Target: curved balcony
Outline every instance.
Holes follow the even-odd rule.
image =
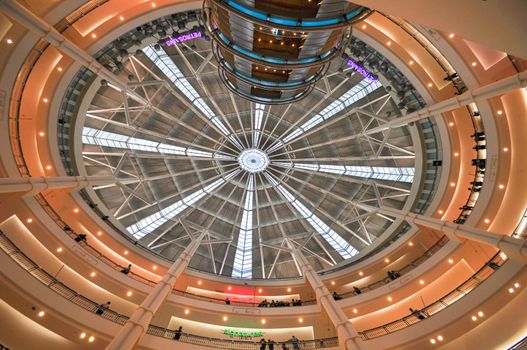
[[[2,231],[0,231],[0,249],[22,269],[45,286],[65,299],[69,302],[74,304],[91,313],[96,314],[103,318],[119,325],[123,325],[130,317],[119,313],[110,309],[106,309],[101,313],[100,304],[78,293],[41,268],[12,243]],[[190,344],[216,348],[233,349],[241,349],[256,350],[260,348],[259,342],[230,339],[224,339],[209,337],[186,333],[182,333],[180,338],[177,341]],[[298,343],[302,349],[312,349],[329,348],[338,346],[338,337],[319,339],[309,340],[302,340]],[[175,330],[153,325],[149,325],[147,334],[168,339],[175,340]],[[288,342],[276,342],[276,346],[284,345],[293,347],[292,343]]]
[[[498,252],[467,280],[443,297],[415,313],[405,317],[377,327],[358,332],[364,341],[370,340],[381,336],[390,334],[419,323],[428,319],[444,310],[469,294],[482,284],[497,271],[509,260]],[[122,326],[130,317],[106,308],[101,315],[99,304],[78,293],[41,268],[12,243],[4,233],[0,230],[0,249],[23,270],[51,290],[72,303],[91,313],[97,314],[106,319]],[[261,344],[251,341],[235,340],[214,338],[191,334],[183,333],[178,341],[190,344],[229,349],[258,349]],[[314,349],[338,346],[338,338],[332,338],[309,340],[300,342],[302,349]],[[175,331],[167,328],[151,325],[148,329],[147,334],[168,339],[174,339]],[[277,342],[277,344],[292,345],[287,342]]]

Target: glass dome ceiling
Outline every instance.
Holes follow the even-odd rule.
[[[368,132],[408,111],[418,100],[411,86],[389,62],[364,44],[357,46],[344,57],[333,62],[326,76],[304,100],[290,105],[268,106],[247,101],[230,92],[221,81],[211,51],[211,43],[201,36],[170,46],[156,44],[142,27],[120,38],[99,53],[98,60],[125,78],[141,100],[124,95],[109,84],[94,78],[84,86],[82,100],[90,102],[78,110],[75,138],[83,139],[73,150],[77,174],[110,175],[134,180],[88,190],[89,196],[117,230],[151,252],[172,260],[183,250],[191,233],[206,230],[206,240],[190,263],[191,268],[216,274],[238,278],[286,278],[300,276],[289,250],[287,240],[300,247],[317,270],[329,269],[342,264],[368,247],[379,243],[378,238],[386,232],[400,228],[400,223],[388,217],[363,210],[359,203],[400,208],[412,206],[420,186],[414,180],[422,169],[415,169],[416,159],[415,144],[421,148],[417,126],[402,126],[375,133]],[[147,24],[155,26],[166,20],[172,23],[185,19],[185,31],[199,30],[199,14],[192,12],[172,15]],[[380,79],[364,76],[348,64],[349,55],[356,58],[366,57]],[[175,36],[181,33],[181,25],[165,34]],[[390,71],[395,72],[405,85],[395,81]],[[412,92],[413,99],[406,99],[403,90]]]

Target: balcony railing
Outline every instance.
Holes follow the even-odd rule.
[[[420,310],[425,318],[433,316],[443,310],[468,294],[493,274],[498,269],[502,266],[506,259],[502,258],[502,254],[498,252],[480,269],[472,276],[453,290],[438,300],[431,304]],[[378,327],[359,332],[360,336],[365,340],[370,339],[389,334],[408,327],[416,323],[423,321],[417,315],[413,314]]]
[[[5,234],[0,230],[0,248],[23,269],[50,289],[75,304],[90,312],[95,313],[99,308],[99,304],[81,295],[62,283],[37,265],[13,244]],[[481,268],[470,278],[440,299],[420,310],[427,318],[437,314],[468,294],[481,284],[503,265],[506,260],[499,251]],[[179,341],[203,346],[231,349],[259,349],[259,342],[213,338],[183,333]],[[362,339],[367,340],[392,333],[422,321],[415,315],[410,315],[378,327],[358,332]],[[328,338],[316,340],[301,341],[301,349],[313,349],[338,346],[338,338]],[[150,324],[147,334],[173,339],[176,331]],[[123,324],[130,318],[107,308],[101,316],[106,319],[119,324]]]
[[[26,255],[0,230],[0,249],[28,273],[44,285],[59,295],[71,302],[87,311],[95,314],[100,308],[99,304],[83,296],[67,286],[41,268]],[[258,350],[260,347],[260,343],[253,341],[247,341],[231,339],[222,339],[183,333],[178,341],[192,344],[225,349],[237,349]],[[299,341],[300,349],[317,349],[338,346],[338,337],[330,338]],[[154,336],[170,339],[174,339],[175,331],[170,329],[153,325],[149,325],[147,333]],[[100,316],[112,322],[122,325],[129,319],[129,317],[106,308]],[[286,344],[291,350],[293,347],[292,343],[285,342],[277,342],[276,347]]]

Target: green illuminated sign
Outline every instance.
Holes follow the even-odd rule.
[[[223,330],[223,334],[228,335],[232,337],[262,337],[265,333],[261,331],[239,331],[227,329]]]

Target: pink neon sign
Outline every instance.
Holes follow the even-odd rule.
[[[367,80],[372,82],[377,80],[377,78],[372,74],[367,71],[365,71],[367,70],[358,64],[358,63],[351,59],[349,59],[347,63],[350,66],[358,72],[367,79]]]
[[[172,38],[171,38],[165,41],[165,45],[170,46],[171,46],[190,40],[194,39],[201,38],[203,35],[201,31],[197,31],[195,32],[188,33]]]

